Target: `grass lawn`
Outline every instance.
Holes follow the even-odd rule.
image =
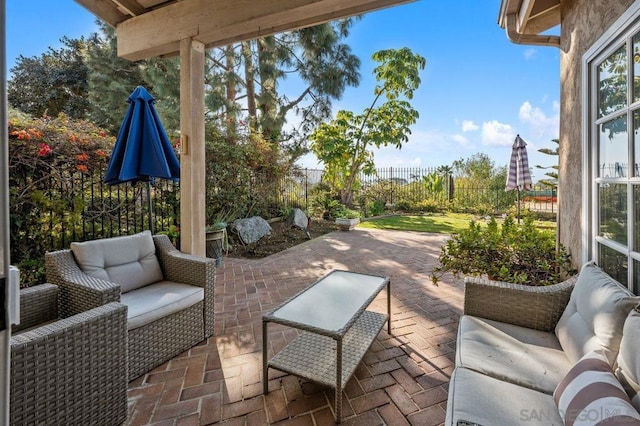
[[[444,213],[442,214],[408,215],[400,215],[368,220],[362,222],[357,226],[360,228],[367,228],[393,230],[411,231],[452,234],[468,228],[469,222],[472,220],[482,223],[487,223],[484,219],[476,215],[459,213]],[[535,221],[534,223],[539,229],[555,232],[556,223],[549,221]]]

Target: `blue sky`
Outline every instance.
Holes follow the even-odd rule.
[[[362,61],[360,87],[348,89],[342,99],[334,103],[334,111],[345,109],[360,112],[372,102],[375,81],[371,73],[375,65],[370,59],[373,53],[381,49],[408,47],[426,58],[427,64],[422,74],[422,83],[411,102],[421,115],[407,144],[400,150],[388,148],[375,152],[376,165],[380,167],[436,167],[481,152],[488,154],[498,165],[507,165],[514,136],[519,133],[528,144],[530,165],[552,165],[556,158],[536,152],[541,147],[556,147],[550,140],[558,136],[559,96],[559,52],[558,48],[516,45],[509,42],[504,31],[496,23],[501,0],[453,2],[421,1],[368,14],[353,26],[348,42]],[[20,54],[29,57],[44,53],[49,46],[57,48],[62,35],[72,38],[87,36],[96,29],[94,17],[72,0],[8,0],[7,5],[7,60],[10,68]],[[301,160],[301,166],[318,167],[314,157],[308,156]],[[296,82],[291,81],[282,86],[295,92]],[[534,180],[541,178],[544,172],[533,168]]]

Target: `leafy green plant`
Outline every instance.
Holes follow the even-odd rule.
[[[159,231],[158,234],[165,235],[167,235],[175,247],[179,247],[180,230],[178,226],[172,225],[171,224],[167,230]]]
[[[310,149],[325,166],[325,174],[332,183],[334,189],[340,191],[342,203],[352,205],[354,194],[361,172],[369,176],[375,172],[374,155],[372,148],[379,148],[390,145],[400,149],[408,140],[411,126],[416,123],[419,113],[410,105],[415,90],[419,87],[421,81],[419,73],[426,65],[426,59],[412,51],[408,48],[377,51],[372,57],[378,64],[374,70],[377,85],[374,90],[375,98],[367,109],[361,114],[343,110],[339,111],[331,122],[320,124],[310,136]],[[381,98],[386,100],[381,106],[376,105]]]
[[[439,258],[440,265],[433,269],[432,280],[436,285],[441,276],[447,272],[477,276],[486,275],[489,279],[528,285],[547,285],[557,283],[576,272],[571,266],[570,255],[562,245],[556,250],[555,237],[553,233],[539,230],[535,227],[531,218],[526,218],[522,225],[517,225],[512,217],[508,216],[500,227],[493,217],[485,227],[471,220],[468,228],[455,234],[442,248]]]
[[[439,211],[440,211],[440,203],[434,200],[430,199],[426,199],[417,203],[416,207],[419,211],[429,213],[435,213]]]
[[[360,218],[361,216],[360,212],[356,210],[350,209],[343,205],[342,205],[337,209],[335,210],[334,215],[335,218],[344,218],[351,219]]]
[[[383,201],[379,200],[374,200],[369,203],[368,202],[367,210],[370,216],[377,216],[383,214],[385,210],[385,205]]]
[[[395,208],[400,211],[407,212],[411,211],[414,207],[414,205],[411,201],[407,200],[400,200],[395,203]]]
[[[91,191],[83,184],[106,167],[114,140],[105,130],[85,121],[74,120],[62,114],[56,117],[35,118],[15,110],[10,110],[8,123],[9,175],[9,217],[11,257],[12,263],[21,269],[21,282],[27,286],[44,281],[44,253],[52,247],[60,247],[66,242],[83,233],[84,222],[87,212],[98,210],[97,206],[88,204],[81,195],[82,191]],[[102,230],[94,227],[85,231],[98,233]],[[73,187],[76,195],[72,196],[67,195]],[[102,226],[109,226],[106,221]]]
[[[433,197],[439,196],[444,193],[445,185],[445,180],[440,174],[436,172],[432,172],[422,178],[424,184],[429,195]]]

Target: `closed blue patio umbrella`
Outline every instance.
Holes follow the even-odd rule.
[[[138,86],[127,99],[129,106],[120,128],[104,179],[105,183],[112,185],[128,182],[134,183],[140,181],[147,181],[147,193],[149,225],[153,234],[152,214],[150,188],[156,177],[178,181],[180,176],[180,165],[175,153],[154,106],[155,99],[143,86]]]
[[[532,187],[532,180],[528,162],[528,158],[525,141],[518,135],[517,135],[513,144],[512,149],[510,163],[505,190],[517,189],[517,209],[518,223],[520,223],[520,192],[523,190],[530,190]]]

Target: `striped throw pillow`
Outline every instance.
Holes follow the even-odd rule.
[[[570,370],[557,386],[553,395],[555,401],[565,425],[577,426],[602,424],[611,425],[640,425],[640,415],[632,405],[622,386],[615,377],[605,356],[597,351],[592,351],[583,356]]]

